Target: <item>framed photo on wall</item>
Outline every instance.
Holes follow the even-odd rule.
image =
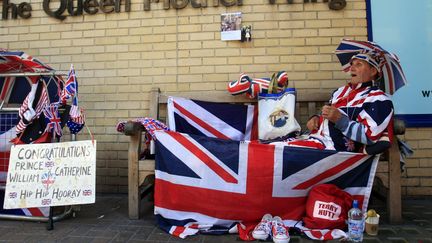
[[[225,41],[234,40],[241,40],[241,31],[242,13],[240,12],[236,12],[232,13],[225,13],[221,14],[221,40]]]

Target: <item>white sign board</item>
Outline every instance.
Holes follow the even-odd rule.
[[[4,209],[70,205],[95,203],[96,141],[80,141],[70,142],[40,144],[20,145],[12,146],[10,156],[9,169],[7,177],[4,205]]]
[[[397,91],[392,98],[395,106],[395,113],[399,115],[428,114],[432,114],[432,82],[429,72],[432,68],[432,62],[430,58],[432,54],[432,0],[426,0],[406,1],[404,0],[381,0],[371,2],[373,41],[377,43],[388,51],[395,53],[400,59],[402,67],[408,82],[406,86]]]

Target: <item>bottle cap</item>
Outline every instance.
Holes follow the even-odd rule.
[[[353,208],[358,208],[358,201],[357,200],[353,200]]]

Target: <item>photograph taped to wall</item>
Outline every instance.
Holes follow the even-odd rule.
[[[221,14],[221,40],[225,41],[228,40],[241,40],[241,25],[242,13],[240,12],[237,12],[233,13],[227,13]]]

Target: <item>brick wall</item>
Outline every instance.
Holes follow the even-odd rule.
[[[404,136],[400,137],[405,141],[413,148],[414,154],[410,157],[406,159],[406,170],[402,174],[402,195],[413,197],[425,195],[432,195],[432,130],[425,128],[409,128]]]
[[[143,0],[131,0],[131,12],[125,12],[105,14],[100,11],[96,15],[69,16],[62,21],[49,17],[42,11],[42,0],[31,0],[32,15],[30,19],[0,20],[0,47],[12,50],[22,50],[41,59],[59,70],[68,70],[71,62],[75,65],[80,85],[80,104],[87,110],[87,122],[98,142],[97,165],[97,191],[102,192],[127,192],[127,136],[119,135],[114,129],[118,121],[148,115],[148,91],[155,85],[166,91],[226,90],[227,81],[236,79],[241,71],[256,77],[269,77],[273,73],[285,69],[288,73],[291,87],[299,89],[322,89],[330,91],[344,84],[347,76],[340,71],[340,66],[333,52],[342,38],[355,38],[363,41],[367,38],[365,0],[347,0],[347,6],[341,11],[330,10],[327,4],[320,0],[316,3],[305,3],[301,0],[294,0],[292,5],[283,0],[278,0],[273,5],[267,0],[254,0],[244,1],[242,6],[223,7],[220,3],[218,7],[212,6],[213,1],[209,1],[207,8],[193,8],[190,3],[186,8],[176,10],[172,8],[165,10],[162,3],[151,3],[151,11],[144,11]],[[431,195],[432,180],[430,176],[432,168],[430,149],[431,129],[416,130],[410,129],[405,137],[416,149],[416,156],[408,160],[407,173],[403,180],[405,195]],[[243,12],[243,24],[252,25],[252,42],[220,41],[220,13]],[[80,135],[80,139],[86,139],[89,135]],[[18,0],[9,1],[18,4]],[[51,7],[55,9],[55,1]]]

